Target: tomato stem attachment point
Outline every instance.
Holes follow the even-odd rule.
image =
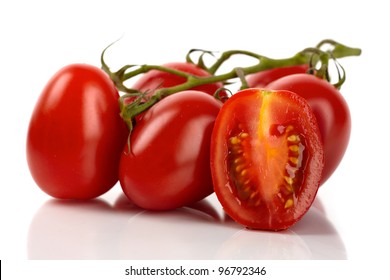
[[[241,85],[240,90],[241,90],[245,89],[249,87],[246,79],[244,71],[243,72],[242,68],[239,67],[235,69],[236,72],[239,79],[240,79]]]

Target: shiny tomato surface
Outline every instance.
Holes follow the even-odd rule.
[[[267,88],[278,90],[287,90],[295,92],[307,100],[315,115],[320,129],[322,142],[323,141],[325,162],[324,167],[323,176],[321,184],[326,182],[338,167],[347,149],[350,137],[351,129],[351,118],[348,105],[341,93],[332,85],[326,81],[309,74],[295,74],[280,78],[267,85]]]
[[[26,148],[28,165],[32,176],[39,187],[45,192],[53,197],[67,199],[88,199],[96,197],[108,191],[118,180],[118,172],[120,155],[128,135],[127,127],[119,116],[118,93],[112,82],[107,75],[98,68],[83,64],[72,64],[61,69],[51,79],[43,90],[36,104],[32,114],[28,130]]]
[[[252,74],[247,76],[247,82],[249,87],[261,88],[265,88],[268,84],[282,77],[294,74],[302,73],[306,73],[309,69],[309,65],[305,64],[300,65],[275,68],[267,70]]]
[[[210,170],[210,145],[211,135],[215,119],[221,107],[222,103],[207,93],[192,90],[176,93],[164,98],[144,113],[142,118],[137,122],[132,132],[129,144],[124,148],[120,162],[120,182],[123,190],[127,197],[137,205],[145,209],[156,210],[166,210],[185,206],[200,200],[212,193],[213,189]]]

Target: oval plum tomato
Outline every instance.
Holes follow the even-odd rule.
[[[270,83],[276,80],[285,76],[295,74],[302,73],[306,73],[309,69],[309,65],[305,64],[300,65],[275,68],[263,71],[253,74],[247,76],[247,82],[249,87],[256,88],[264,88]]]
[[[136,89],[142,92],[147,92],[151,94],[158,88],[166,88],[176,86],[182,84],[186,82],[186,78],[170,73],[157,70],[151,70],[139,78],[131,88]],[[191,74],[198,77],[206,77],[211,75],[209,73],[198,66],[192,63],[182,62],[174,62],[162,65],[165,67]],[[191,90],[196,90],[205,92],[213,96],[217,90],[223,87],[223,84],[219,82],[216,83],[203,85],[192,88]]]
[[[31,117],[28,131],[26,148],[28,165],[33,179],[42,190],[53,197],[67,199],[88,199],[96,197],[108,191],[118,180],[118,172],[120,155],[128,135],[128,129],[120,117],[118,102],[119,95],[111,80],[103,71],[93,66],[81,64],[74,64],[65,67],[58,71],[47,84],[40,96]]]
[[[346,151],[349,141],[351,129],[351,118],[349,108],[345,100],[341,94],[336,88],[326,81],[309,74],[294,74],[279,79],[267,85],[267,88],[293,91],[306,99],[311,107],[316,117],[321,133],[324,150],[324,155],[325,161],[323,175],[321,182],[322,185],[333,173],[339,165]]]
[[[314,115],[310,107],[304,99],[297,94],[287,91],[274,91],[258,89],[247,89],[234,94],[223,106],[216,120],[212,136],[211,147],[211,169],[215,192],[224,209],[229,216],[239,223],[249,228],[268,230],[279,230],[288,228],[299,220],[308,210],[315,198],[320,182],[323,165],[323,150],[318,126]]]
[[[181,207],[199,201],[213,192],[210,170],[210,145],[211,135],[215,119],[221,107],[222,103],[206,93],[197,91],[183,91],[166,97],[145,112],[144,116],[136,125],[131,133],[130,146],[125,146],[120,162],[120,181],[123,191],[130,200],[140,207],[152,210],[166,210]]]

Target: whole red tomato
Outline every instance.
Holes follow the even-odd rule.
[[[279,230],[288,228],[298,221],[307,212],[314,200],[319,187],[323,165],[323,149],[320,132],[314,115],[306,100],[293,92],[285,91],[275,91],[259,89],[247,89],[234,94],[223,106],[216,120],[212,135],[210,157],[211,169],[215,192],[226,213],[236,221],[248,228],[270,230]]]
[[[206,93],[197,91],[184,91],[166,97],[145,112],[142,119],[136,124],[131,134],[130,146],[125,145],[120,162],[120,181],[123,191],[130,200],[140,207],[153,210],[164,210],[178,208],[195,202],[207,196],[213,192],[210,170],[210,145],[211,135],[215,119],[221,107],[222,103]]]
[[[157,89],[162,88],[166,88],[176,86],[182,84],[186,82],[186,78],[170,73],[157,70],[151,70],[139,78],[132,87],[142,92],[147,92],[151,94]],[[197,77],[206,77],[211,75],[209,73],[198,66],[192,63],[184,62],[173,62],[162,65],[165,67],[184,72],[193,75]],[[198,86],[191,89],[205,92],[213,96],[217,90],[223,87],[223,83],[214,83],[212,84],[207,84]]]
[[[40,96],[31,117],[27,138],[27,161],[32,176],[42,190],[53,197],[68,199],[87,199],[96,197],[108,191],[118,180],[118,172],[120,155],[127,138],[128,130],[119,115],[118,93],[112,82],[106,74],[96,67],[82,64],[74,64],[65,67],[58,71],[47,84]]]
[[[253,74],[247,76],[247,82],[249,87],[263,88],[265,87],[270,83],[282,77],[294,74],[302,73],[306,73],[309,69],[309,65],[305,64],[300,65],[275,68],[263,71]]]
[[[324,154],[325,162],[323,176],[321,183],[322,184],[331,176],[341,162],[347,148],[349,141],[351,129],[351,120],[349,108],[344,98],[336,88],[326,81],[309,74],[295,74],[283,77],[267,85],[267,88],[272,89],[289,90],[294,92],[305,98],[311,107],[316,117],[321,132],[322,140],[324,147]]]

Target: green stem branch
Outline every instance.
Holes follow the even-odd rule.
[[[145,100],[143,96],[139,95],[138,102],[133,102],[127,105],[123,105],[126,95],[121,98],[121,114],[123,118],[128,124],[132,128],[132,119],[155,104],[163,98],[175,93],[193,88],[202,85],[220,82],[225,82],[238,77],[242,80],[248,75],[270,69],[284,67],[306,64],[315,65],[320,61],[321,67],[317,74],[325,79],[327,72],[327,66],[330,59],[335,59],[350,56],[357,56],[361,54],[361,49],[348,47],[332,40],[323,40],[314,48],[307,48],[291,57],[282,59],[272,59],[249,51],[241,50],[233,50],[222,53],[220,57],[207,69],[212,76],[200,77],[194,76],[185,72],[158,65],[129,65],[122,67],[119,71],[112,73],[103,58],[105,52],[109,46],[102,52],[101,60],[102,68],[111,78],[119,90],[124,92],[133,96],[138,92],[134,89],[128,88],[124,85],[125,81],[138,75],[152,70],[156,70],[165,72],[186,78],[186,82],[176,86],[156,90],[152,96]],[[230,71],[222,74],[214,75],[224,62],[234,55],[245,55],[259,60],[257,64],[245,67],[236,67]],[[325,51],[320,49],[327,46],[331,49]],[[134,71],[130,69],[137,67]],[[244,80],[243,87],[246,84]]]
[[[189,79],[192,75],[188,74],[188,73],[170,68],[158,65],[140,65],[137,69],[129,72],[123,75],[122,81],[125,81],[140,74],[142,74],[148,72],[152,70],[156,70],[173,74],[182,77]]]

